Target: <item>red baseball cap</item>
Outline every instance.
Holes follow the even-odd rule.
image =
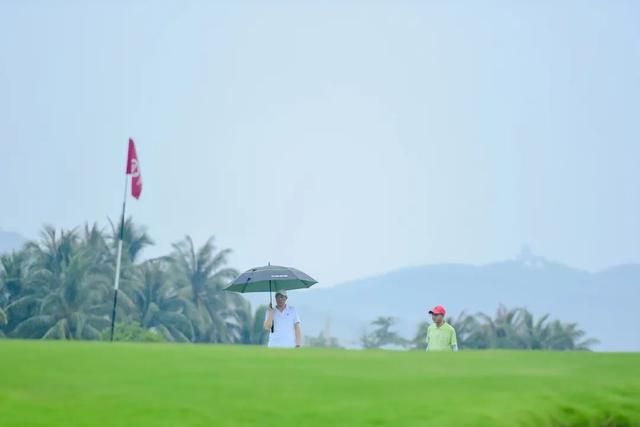
[[[445,309],[442,305],[438,305],[428,312],[430,314],[435,315],[439,314],[443,315],[447,314]]]

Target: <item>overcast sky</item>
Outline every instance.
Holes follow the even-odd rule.
[[[326,285],[411,265],[441,262],[480,263],[514,257],[524,243],[546,257],[590,270],[640,259],[640,3],[634,1],[413,1],[363,2],[165,1],[86,2],[78,1],[6,1],[0,3],[0,228],[35,238],[43,222],[65,227],[119,216],[127,138],[136,139],[144,183],[141,201],[129,201],[129,213],[148,228],[158,244],[148,255],[168,252],[171,243],[188,233],[200,244],[213,234],[220,246],[233,248],[232,265],[241,270],[270,262],[299,267]]]

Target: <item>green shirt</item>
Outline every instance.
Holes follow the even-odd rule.
[[[435,323],[430,325],[429,326],[427,332],[427,351],[450,351],[457,350],[457,341],[455,329],[450,325],[445,322],[438,328]]]

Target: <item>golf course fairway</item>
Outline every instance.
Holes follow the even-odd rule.
[[[152,427],[169,426],[301,426],[546,426],[640,426],[640,354],[572,353],[485,351],[439,354],[416,352],[326,350],[319,349],[276,350],[254,347],[232,346],[0,340],[0,426],[112,426]]]

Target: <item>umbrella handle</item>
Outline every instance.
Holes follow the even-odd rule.
[[[272,299],[272,294],[271,279],[269,282],[269,287],[270,305],[270,309],[273,310]],[[271,334],[272,333],[274,333],[274,320],[272,316]]]

